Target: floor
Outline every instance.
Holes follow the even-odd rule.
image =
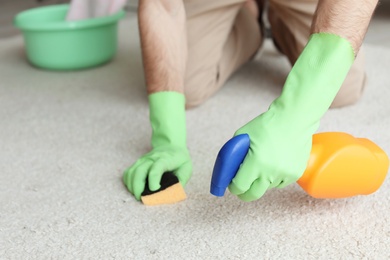
[[[365,41],[367,43],[378,45],[385,47],[390,47],[390,36],[389,32],[390,18],[390,1],[382,1],[379,5],[377,9],[373,19],[371,23],[366,36]]]
[[[265,51],[261,58],[249,63],[233,76],[219,93],[203,105],[187,112],[188,144],[194,165],[194,173],[186,188],[188,200],[174,205],[157,207],[146,207],[134,200],[121,181],[123,170],[150,149],[150,126],[136,19],[130,16],[119,25],[118,55],[111,63],[90,70],[67,72],[55,72],[36,69],[27,63],[22,53],[23,43],[21,36],[0,40],[0,234],[0,259],[172,259],[275,259],[279,260],[302,259],[328,260],[339,259],[390,259],[390,177],[375,194],[336,200],[318,200],[308,195],[297,184],[281,189],[270,190],[262,199],[252,203],[245,203],[228,193],[222,198],[215,198],[209,194],[212,167],[220,147],[233,135],[234,131],[265,110],[279,93],[290,68],[286,59],[275,52]],[[340,131],[372,140],[390,154],[390,136],[388,132],[390,124],[390,79],[388,75],[390,48],[367,44],[366,49],[368,85],[360,102],[353,106],[329,111],[322,120],[320,131]]]
[[[13,1],[3,1],[6,3],[1,3],[0,18],[0,39],[12,36],[19,33],[12,25],[12,20],[13,16],[17,14],[21,10],[47,4],[52,4],[59,3],[68,2],[68,0],[44,0],[39,1],[29,0],[30,1],[22,0],[15,0]],[[390,21],[390,1],[382,1],[379,5],[377,9],[366,36],[365,42],[382,46],[386,47],[390,47],[390,35],[388,32]],[[129,0],[127,7],[129,13],[129,17],[135,15],[136,4],[137,0]]]

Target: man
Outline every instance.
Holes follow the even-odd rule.
[[[318,128],[320,120],[329,107],[340,107],[354,103],[359,99],[365,84],[365,77],[363,55],[359,51],[378,0],[361,1],[353,0],[269,0],[268,14],[274,42],[279,50],[287,56],[293,67],[286,81],[281,95],[270,105],[269,109],[236,131],[235,135],[246,133],[250,138],[250,149],[236,176],[229,187],[230,191],[244,201],[258,200],[269,188],[282,188],[298,180],[304,172],[310,155],[312,136]],[[149,95],[150,119],[153,131],[151,140],[153,149],[124,172],[123,179],[129,191],[139,200],[148,176],[149,189],[158,190],[162,173],[172,170],[184,187],[192,173],[192,163],[186,144],[185,108],[197,106],[213,95],[240,66],[251,59],[261,47],[264,37],[262,17],[265,1],[226,0],[161,0],[157,1],[139,0],[139,24],[147,90]]]

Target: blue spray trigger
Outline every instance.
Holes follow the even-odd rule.
[[[210,192],[214,195],[220,197],[224,196],[225,191],[228,186],[232,180],[235,176],[240,166],[245,158],[250,146],[250,139],[248,134],[243,134],[235,136],[226,143],[224,145],[219,152],[214,166],[211,183]]]

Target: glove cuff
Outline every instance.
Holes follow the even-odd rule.
[[[270,109],[277,115],[288,118],[288,122],[307,123],[304,125],[316,124],[329,108],[345,79],[354,61],[355,55],[352,47],[349,41],[337,35],[325,33],[312,34],[307,44],[288,76],[281,95],[271,104]]]
[[[186,147],[186,128],[185,105],[185,97],[182,93],[165,91],[151,94],[149,96],[150,120],[152,128],[152,147],[154,148],[165,145],[172,145]]]

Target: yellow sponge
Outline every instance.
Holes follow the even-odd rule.
[[[160,184],[161,188],[156,191],[150,191],[147,181],[146,183],[144,191],[141,195],[141,200],[143,204],[152,206],[155,205],[169,204],[176,203],[180,201],[185,200],[187,196],[184,190],[177,177],[171,172],[166,172],[162,177]]]

